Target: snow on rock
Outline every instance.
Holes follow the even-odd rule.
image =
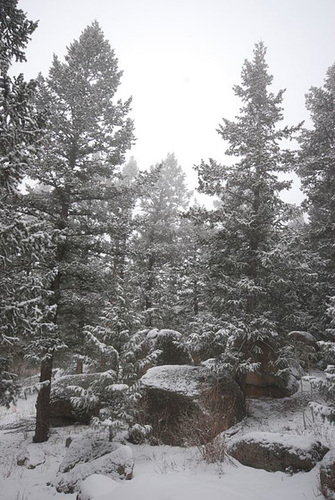
[[[64,458],[60,465],[59,470],[62,473],[68,472],[79,463],[84,463],[89,462],[109,453],[116,451],[119,447],[118,443],[111,442],[103,440],[94,440],[87,438],[85,439],[78,439],[72,440],[70,445]]]
[[[41,464],[45,463],[45,455],[43,451],[38,444],[28,444],[27,449],[21,452],[17,457],[17,465],[25,466],[29,469],[34,469]]]
[[[288,336],[289,340],[302,342],[314,346],[312,347],[317,347],[317,342],[314,336],[308,332],[302,331],[293,331],[288,334]]]
[[[325,456],[321,464],[320,473],[320,480],[321,490],[326,499],[335,500],[335,449],[331,449]]]
[[[65,456],[55,481],[57,491],[64,493],[72,493],[78,490],[80,481],[85,479],[92,474],[101,474],[109,476],[114,479],[132,479],[134,463],[131,448],[127,446],[117,443],[110,443],[111,447],[109,452],[107,451],[109,442],[105,443],[105,447],[102,445],[98,447],[94,446],[94,441],[90,446],[86,440],[79,440],[79,442],[73,442],[69,449],[70,459]],[[83,446],[82,455],[87,460],[83,461],[80,457],[80,441],[81,441]],[[70,450],[75,443],[73,454]],[[97,457],[99,448],[102,455]],[[61,473],[66,470],[67,472]]]
[[[144,386],[163,390],[192,397],[197,397],[200,393],[200,386],[201,380],[198,376],[200,367],[184,365],[165,365],[167,366],[162,366],[150,368],[146,374],[141,378],[141,382]]]
[[[108,477],[101,474],[92,474],[84,480],[80,482],[79,489],[77,496],[77,500],[109,500],[112,498],[113,492],[118,485],[116,481]]]
[[[155,364],[160,365],[193,365],[193,359],[185,346],[182,342],[182,334],[174,330],[166,329],[158,330],[157,328],[149,331],[141,344],[141,357],[142,359],[151,354],[155,353]]]
[[[145,422],[153,427],[152,437],[159,442],[172,445],[198,444],[210,441],[217,435],[244,418],[246,411],[244,395],[238,385],[229,374],[218,377],[205,367],[182,365],[170,365],[152,368],[140,379],[144,390],[144,397],[140,403]]]
[[[329,449],[318,441],[306,436],[298,435],[263,432],[252,432],[239,437],[235,437],[231,439],[228,445],[228,453],[244,465],[272,472],[277,471],[290,472],[309,471],[322,459]]]

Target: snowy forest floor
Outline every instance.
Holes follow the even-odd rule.
[[[231,459],[221,463],[208,464],[203,460],[199,448],[182,448],[165,446],[131,445],[135,463],[133,480],[119,482],[111,495],[100,495],[96,492],[96,500],[200,500],[207,498],[215,500],[311,500],[324,498],[319,489],[319,464],[308,473],[303,472],[292,475],[280,472],[273,473],[246,467]],[[66,451],[65,442],[67,437],[103,437],[103,433],[87,426],[75,426],[59,428],[53,428],[49,441],[35,446],[44,453],[45,462],[32,469],[17,465],[17,457],[32,441],[34,425],[34,416],[36,395],[23,399],[19,399],[16,406],[12,405],[11,409],[0,408],[0,500],[75,500],[77,494],[67,494],[57,493],[54,487],[46,484],[54,478]],[[253,431],[277,432],[312,436],[329,447],[335,442],[335,427],[313,416],[307,402],[317,399],[315,394],[311,394],[310,385],[305,381],[300,390],[292,397],[279,400],[249,400],[249,416],[242,422],[227,432],[228,435]]]

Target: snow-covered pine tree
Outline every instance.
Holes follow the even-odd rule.
[[[10,357],[15,347],[22,354],[23,346],[35,341],[42,336],[51,334],[53,312],[49,302],[50,291],[48,289],[52,276],[45,266],[46,258],[52,246],[52,235],[49,234],[44,220],[35,216],[27,216],[19,187],[28,170],[35,161],[44,127],[44,116],[35,109],[34,102],[36,82],[26,82],[21,74],[16,77],[11,77],[8,72],[13,61],[25,61],[25,47],[38,24],[27,19],[23,11],[17,8],[17,0],[6,0],[0,3],[0,232],[0,340],[1,347],[0,366],[0,404],[8,404],[14,395],[15,389],[14,376],[10,371]]]
[[[92,344],[96,349],[96,355],[91,357],[95,370],[100,371],[113,370],[116,374],[117,381],[121,383],[132,383],[134,378],[134,369],[128,364],[134,364],[135,358],[129,354],[130,347],[129,343],[136,332],[143,326],[144,320],[144,316],[138,312],[138,308],[134,302],[134,295],[131,288],[131,283],[125,283],[123,279],[119,278],[115,286],[114,294],[110,301],[106,301],[104,309],[99,321],[99,324],[93,327],[89,325],[85,327],[85,333],[88,339],[88,344],[92,353]]]
[[[301,146],[297,171],[300,177],[303,191],[307,198],[305,204],[308,214],[308,233],[311,250],[317,254],[319,258],[316,270],[317,275],[316,282],[318,286],[311,309],[314,316],[314,328],[319,334],[324,335],[329,319],[326,312],[328,299],[335,295],[335,175],[334,167],[335,159],[335,64],[328,69],[323,87],[321,88],[312,87],[306,97],[306,106],[310,112],[313,128],[303,130],[300,140]]]
[[[120,166],[124,160],[124,154],[131,146],[133,139],[133,123],[127,116],[130,109],[130,99],[125,102],[115,99],[122,75],[118,68],[118,61],[96,20],[84,30],[79,39],[70,45],[64,63],[55,56],[47,79],[40,76],[38,103],[42,107],[46,107],[50,110],[48,127],[38,168],[30,170],[30,176],[39,183],[39,190],[32,190],[29,196],[30,205],[46,217],[51,227],[59,231],[60,236],[55,259],[51,264],[56,272],[52,287],[57,314],[55,320],[59,333],[71,351],[81,353],[85,339],[82,328],[87,324],[94,324],[98,319],[102,304],[107,297],[110,278],[110,257],[111,243],[107,237],[115,227],[115,222],[118,218],[119,203],[125,188],[119,186]],[[48,405],[46,400],[36,423],[48,421]],[[36,431],[35,440],[42,441],[47,439],[49,433]],[[47,378],[51,375],[52,355],[48,357]]]
[[[293,327],[292,323],[287,326],[286,317],[300,307],[296,294],[296,285],[292,279],[292,271],[299,260],[302,266],[302,255],[294,255],[291,251],[291,260],[287,261],[288,249],[283,252],[285,245],[285,236],[290,230],[288,222],[295,214],[292,207],[281,200],[280,192],[290,186],[290,182],[279,179],[279,174],[289,172],[293,163],[293,152],[282,148],[282,141],[290,139],[298,128],[279,128],[278,124],[282,119],[282,108],[283,90],[274,95],[269,89],[273,79],[268,70],[265,45],[261,42],[256,44],[252,61],[246,60],[242,69],[241,84],[234,87],[234,92],[242,101],[240,113],[233,122],[224,118],[217,132],[228,143],[227,155],[237,160],[233,163],[224,167],[211,159],[208,164],[202,162],[198,169],[200,192],[217,197],[215,208],[206,215],[216,232],[210,242],[209,279],[207,291],[212,312],[224,323],[234,326],[237,337],[242,336],[236,344],[247,346],[247,355],[259,349],[258,340],[275,345],[278,334]]]
[[[165,160],[151,169],[157,176],[147,193],[142,195],[140,202],[140,212],[135,218],[136,231],[132,242],[133,254],[133,268],[138,280],[138,287],[141,292],[143,305],[142,309],[147,313],[147,326],[159,326],[172,327],[168,324],[172,309],[176,299],[176,280],[178,276],[177,269],[182,259],[181,251],[182,247],[181,222],[181,213],[186,209],[189,202],[190,194],[185,185],[185,175],[173,154],[168,154]]]

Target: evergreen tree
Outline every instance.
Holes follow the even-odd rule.
[[[197,167],[201,192],[218,197],[216,207],[206,215],[215,232],[210,243],[210,249],[208,293],[212,312],[225,324],[233,325],[241,346],[249,342],[249,356],[253,348],[258,350],[257,341],[265,341],[271,344],[277,337],[277,333],[293,327],[292,309],[300,306],[295,295],[296,288],[291,276],[298,260],[285,260],[283,249],[285,240],[285,234],[291,232],[287,222],[294,214],[292,208],[280,199],[281,191],[289,187],[290,182],[279,180],[278,175],[289,171],[292,167],[293,153],[281,148],[281,141],[290,139],[296,129],[287,127],[280,129],[277,124],[282,120],[282,104],[283,90],[274,95],[269,89],[273,78],[269,75],[265,58],[266,49],[262,42],[255,45],[253,61],[245,61],[242,71],[242,84],[234,87],[234,92],[242,101],[240,112],[235,121],[224,119],[217,132],[229,144],[226,154],[239,160],[231,165],[223,166],[211,159],[209,164],[202,163]],[[289,326],[286,321],[291,313]],[[296,322],[301,322],[301,318],[296,317]]]
[[[151,171],[156,176],[156,180],[147,192],[143,194],[139,206],[140,214],[135,217],[136,231],[132,242],[133,252],[133,269],[138,281],[137,285],[142,295],[142,310],[146,311],[147,317],[147,326],[172,326],[168,324],[172,306],[176,298],[176,282],[178,274],[177,269],[180,264],[181,217],[182,211],[186,209],[189,201],[189,194],[185,185],[185,175],[173,154],[168,154],[166,159],[159,165],[152,167]]]
[[[25,61],[25,48],[37,24],[28,20],[22,10],[18,9],[16,0],[4,0],[0,5],[0,255],[0,342],[1,346],[0,367],[0,403],[8,404],[14,395],[15,389],[14,375],[10,371],[10,362],[14,347],[22,352],[23,340],[26,345],[49,332],[52,324],[52,311],[49,306],[49,298],[48,285],[52,277],[45,267],[45,260],[52,245],[52,235],[48,234],[44,220],[34,216],[26,217],[19,186],[31,165],[36,161],[36,155],[41,139],[44,122],[44,116],[35,109],[34,102],[36,81],[25,82],[23,75],[11,78],[8,72],[13,61]]]
[[[335,64],[328,69],[323,88],[312,87],[306,97],[307,108],[310,112],[313,125],[312,130],[304,130],[301,135],[301,149],[299,159],[298,173],[301,179],[302,189],[306,196],[305,207],[308,213],[308,232],[311,250],[318,256],[318,262],[316,268],[318,290],[311,305],[314,317],[314,328],[323,335],[329,320],[326,311],[329,298],[335,296],[335,174],[334,170],[335,152]]]
[[[30,205],[48,219],[50,225],[60,233],[55,259],[51,264],[56,273],[51,287],[54,294],[54,303],[57,308],[55,322],[60,335],[72,352],[83,353],[85,337],[83,333],[84,325],[97,322],[104,298],[107,294],[110,275],[109,257],[111,246],[107,236],[111,233],[118,218],[122,190],[119,185],[120,169],[125,153],[133,142],[133,123],[127,116],[130,109],[130,101],[115,100],[115,95],[119,86],[122,73],[118,69],[118,60],[96,21],[82,32],[79,40],[70,44],[64,63],[55,56],[47,79],[40,77],[38,104],[50,110],[49,124],[38,167],[30,171],[31,177],[39,182],[42,189],[31,191],[29,199]],[[48,396],[37,414],[37,424],[44,421],[43,428],[36,430],[35,441],[47,440],[48,430]],[[53,357],[51,352],[45,361],[46,380],[50,380]]]

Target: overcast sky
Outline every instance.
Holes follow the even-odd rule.
[[[308,118],[304,95],[311,86],[322,86],[328,67],[335,63],[335,0],[27,0],[19,0],[18,6],[27,13],[29,19],[40,21],[26,52],[28,62],[19,68],[29,78],[35,77],[39,71],[46,75],[51,64],[53,52],[62,58],[68,45],[79,36],[82,30],[95,19],[99,22],[119,61],[119,66],[124,72],[120,90],[123,98],[133,96],[132,117],[135,122],[137,143],[129,155],[134,155],[140,168],[145,168],[165,158],[168,152],[174,152],[180,164],[192,179],[192,165],[211,156],[224,164],[225,144],[215,130],[223,117],[232,118],[238,113],[240,103],[232,91],[233,85],[240,83],[241,68],[245,59],[251,59],[255,42],[262,40],[268,48],[267,57],[270,72],[274,77],[273,90],[287,89],[284,96],[285,124],[292,125]]]

